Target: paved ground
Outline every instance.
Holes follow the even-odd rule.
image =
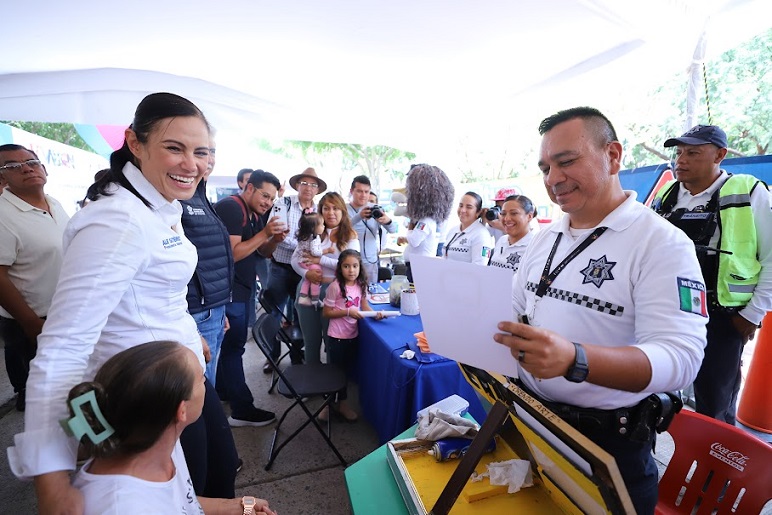
[[[315,430],[307,428],[282,451],[270,472],[264,470],[274,426],[261,428],[237,428],[233,431],[240,454],[246,464],[237,478],[237,495],[249,494],[269,499],[274,509],[283,515],[296,515],[324,513],[334,515],[348,515],[350,511],[344,477],[343,468]],[[0,458],[0,514],[31,514],[37,512],[34,491],[31,483],[18,481],[11,475],[4,452]],[[357,424],[333,423],[333,440],[348,462],[353,463],[376,448],[378,443],[375,431],[361,419]],[[256,397],[262,401],[261,407],[280,413],[290,404],[288,400],[276,394],[267,394],[270,376],[263,374],[261,368],[265,360],[255,345],[250,341],[244,359],[248,383]],[[4,360],[0,352],[0,449],[6,449],[13,442],[13,435],[21,431],[23,426],[23,414],[15,411],[13,393],[4,371]],[[666,433],[658,438],[656,455],[661,475],[673,452],[672,440]],[[288,428],[302,421],[298,411],[285,422]],[[356,388],[350,388],[350,399],[356,407],[358,399]],[[751,344],[746,350],[746,370],[753,348]],[[768,507],[764,514],[772,514],[772,507]],[[769,441],[772,435],[759,434]]]

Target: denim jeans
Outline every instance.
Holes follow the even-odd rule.
[[[248,302],[232,302],[226,306],[226,312],[231,328],[226,332],[222,345],[220,359],[220,389],[231,406],[231,415],[235,418],[247,417],[254,408],[253,404],[254,400],[253,395],[246,384],[242,357],[245,351],[245,346],[248,335]]]
[[[209,346],[211,353],[211,361],[206,365],[205,375],[214,388],[216,385],[216,373],[221,347],[225,332],[224,330],[225,318],[225,305],[205,310],[191,315],[195,321],[199,332],[204,338]]]

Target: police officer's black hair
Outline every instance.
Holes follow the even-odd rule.
[[[478,218],[482,217],[482,211],[481,213],[483,202],[482,197],[478,194],[474,192],[470,191],[468,191],[463,195],[466,196],[470,196],[474,198],[475,200],[476,210],[478,214]]]
[[[269,183],[276,187],[277,191],[281,188],[281,184],[278,178],[270,172],[266,172],[260,169],[258,169],[253,171],[246,185],[252,184],[256,188],[261,188],[265,182]]]
[[[523,195],[511,195],[505,198],[505,202],[514,201],[518,202],[525,212],[527,214],[531,213],[534,217],[537,215],[537,211],[532,201],[527,197]]]
[[[133,121],[129,128],[135,132],[138,142],[147,143],[150,134],[162,120],[171,118],[192,116],[200,118],[206,125],[209,131],[210,126],[201,110],[190,101],[176,94],[162,92],[150,94],[143,99],[137,107]],[[119,184],[131,192],[148,207],[152,207],[150,203],[133,187],[123,173],[124,166],[129,162],[138,164],[125,139],[123,146],[110,155],[110,171],[89,187],[86,197],[93,202],[101,196],[111,196],[110,188],[112,184]]]
[[[611,121],[602,113],[597,109],[590,107],[583,106],[560,111],[559,112],[544,119],[540,124],[538,129],[540,135],[543,135],[559,124],[574,119],[579,118],[585,121],[596,137],[596,143],[602,146],[614,141],[618,141],[618,137]]]

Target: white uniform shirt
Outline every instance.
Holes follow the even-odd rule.
[[[330,238],[330,230],[327,228],[327,237],[321,243],[321,250],[323,251],[329,248],[333,248],[335,252],[322,255],[319,263],[322,269],[322,281],[328,283],[335,279],[335,272],[341,251],[338,248],[337,244],[332,242]],[[308,270],[300,266],[300,261],[302,257],[302,249],[296,249],[292,256],[291,263],[294,270],[304,279]],[[359,239],[356,237],[347,242],[345,249],[351,249],[360,251],[359,243]]]
[[[91,379],[106,360],[121,351],[141,343],[157,340],[177,341],[194,350],[204,370],[203,350],[195,321],[187,312],[187,286],[197,263],[197,250],[183,234],[180,203],[166,201],[133,164],[126,164],[123,172],[136,190],[156,208],[147,208],[132,192],[117,186],[114,194],[90,203],[73,216],[65,231],[63,264],[48,318],[38,339],[37,357],[31,363],[28,383],[25,432],[15,435],[15,446],[8,449],[10,466],[16,475],[23,478],[54,471],[75,469],[77,442],[62,431],[59,421],[67,416],[66,397],[71,387],[82,381]]]
[[[686,310],[695,308],[695,297],[699,298],[699,285],[704,299],[704,284],[692,242],[683,232],[636,201],[634,192],[627,192],[628,199],[598,224],[609,228],[565,267],[541,299],[536,301],[535,291],[558,233],[563,234],[552,262],[551,271],[590,234],[587,230],[575,240],[570,234],[568,215],[536,235],[527,250],[514,280],[513,307],[515,314],[527,314],[532,325],[549,329],[572,341],[610,347],[635,346],[645,353],[651,363],[652,377],[644,391],[636,393],[616,390],[588,383],[572,383],[561,377],[539,381],[519,366],[520,377],[527,386],[546,399],[584,407],[611,409],[632,406],[652,393],[681,389],[693,381],[702,362],[706,340],[707,305],[703,302],[698,308],[705,316]]]
[[[58,279],[62,260],[62,236],[69,218],[58,201],[46,194],[50,213],[33,206],[18,197],[6,188],[0,196],[0,266],[8,266],[8,277],[30,307],[40,318],[47,315]],[[13,318],[6,310],[0,307],[0,317]]]
[[[443,248],[443,255],[448,259],[476,264],[486,266],[490,258],[490,253],[493,246],[493,239],[485,226],[478,220],[474,220],[463,232],[460,227],[448,237]]]
[[[761,266],[759,281],[749,303],[739,311],[740,315],[756,325],[760,324],[767,312],[772,311],[772,194],[759,183],[751,193],[751,206],[757,238],[758,255]],[[700,206],[706,206],[714,192],[721,187],[729,176],[726,171],[722,170],[720,176],[703,192],[693,195],[685,188],[679,185],[677,201],[672,210],[683,208],[691,211]],[[721,228],[717,228],[710,240],[708,246],[717,249]]]
[[[407,231],[407,236],[408,244],[405,249],[404,254],[404,259],[406,263],[410,261],[410,256],[436,256],[437,252],[437,238],[436,234],[437,228],[437,224],[435,220],[431,218],[421,218],[416,224],[415,228]]]
[[[204,513],[194,491],[181,446],[178,440],[171,455],[176,470],[174,476],[169,481],[163,482],[148,481],[132,476],[121,474],[92,474],[87,471],[91,464],[92,460],[87,461],[74,477],[72,484],[84,494],[84,515],[163,514],[200,515]]]
[[[509,236],[505,234],[496,242],[489,265],[497,267],[509,269],[517,273],[521,261],[527,247],[531,242],[534,236],[534,231],[529,231],[528,233],[513,244],[509,245]]]

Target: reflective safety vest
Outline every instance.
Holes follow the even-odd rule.
[[[757,235],[751,205],[751,191],[760,184],[767,190],[766,184],[753,176],[741,174],[730,176],[719,189],[718,204],[718,227],[720,231],[718,243],[718,247],[722,252],[718,253],[718,264],[716,276],[716,300],[721,307],[743,307],[749,302],[758,283],[761,267],[758,257]],[[679,186],[676,180],[667,183],[658,191],[652,203],[653,209],[659,213],[669,212],[677,198]]]

